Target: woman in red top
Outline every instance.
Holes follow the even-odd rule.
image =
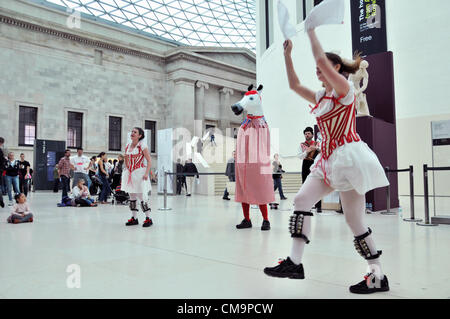
[[[294,199],[295,210],[290,219],[290,231],[293,242],[290,256],[274,267],[268,267],[263,270],[268,276],[304,279],[304,272],[302,262],[303,251],[311,232],[311,207],[322,198],[333,191],[339,191],[345,218],[355,238],[354,243],[357,252],[367,260],[370,269],[364,280],[350,287],[350,292],[364,294],[390,290],[387,278],[382,272],[380,262],[381,251],[377,250],[370,230],[364,222],[365,210],[365,193],[372,189],[388,185],[384,171],[376,156],[360,138],[356,131],[355,94],[353,84],[347,80],[344,74],[354,73],[359,69],[360,60],[359,56],[353,64],[344,63],[338,55],[324,52],[316,36],[314,29],[309,29],[308,33],[317,67],[316,75],[323,84],[324,89],[315,92],[301,84],[294,70],[291,57],[292,43],[289,39],[284,44],[285,62],[290,88],[302,97],[315,105],[311,111],[315,116],[322,136],[321,151],[315,160],[310,174]]]

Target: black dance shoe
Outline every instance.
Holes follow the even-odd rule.
[[[131,219],[130,218],[126,224],[126,226],[138,225],[139,223],[137,218],[136,220],[133,216]]]
[[[244,218],[244,220],[240,223],[242,224],[236,225],[237,230],[238,229],[240,229],[251,228],[252,226],[252,225],[251,221]]]
[[[261,228],[262,231],[270,230],[270,222],[268,220],[264,220],[262,225]]]
[[[152,224],[153,226],[153,224],[152,220],[148,217],[147,216],[143,224],[143,227],[150,227]]]
[[[369,294],[377,292],[382,292],[389,291],[389,285],[388,280],[386,275],[385,274],[383,278],[384,279],[380,280],[372,273],[370,273],[363,277],[365,278],[365,279],[357,284],[349,287],[349,289],[351,293],[360,294]]]
[[[264,273],[269,276],[282,278],[299,279],[304,279],[304,271],[303,264],[295,265],[289,257],[284,260],[280,261],[278,266],[272,267],[267,267],[264,269]]]

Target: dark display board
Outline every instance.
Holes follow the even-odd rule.
[[[393,53],[389,51],[389,52],[380,53],[367,56],[365,60],[370,64],[367,70],[369,74],[369,81],[367,89],[364,92],[366,95],[370,113],[372,116],[393,124],[396,124],[395,103],[394,70]]]
[[[383,168],[388,167],[391,169],[397,169],[397,156],[396,133],[396,128],[395,124],[389,123],[383,120],[368,116],[366,117],[356,117],[356,126],[357,132],[361,138],[377,156]],[[366,203],[372,204],[373,211],[382,211],[387,209],[387,202],[386,187],[381,187],[366,193]],[[390,194],[391,198],[390,207],[395,208],[399,207],[398,184],[398,175],[392,172],[389,176],[390,188]],[[317,140],[317,134],[320,130],[316,124],[314,127],[314,134]]]
[[[362,52],[362,56],[364,56],[387,51],[386,20],[385,0],[350,0],[351,8],[351,16],[352,38],[353,52],[357,51]]]
[[[374,152],[377,156],[383,168],[388,167],[391,169],[398,169],[397,164],[396,125],[373,117],[358,117],[356,120],[356,129],[361,138]],[[366,194],[366,203],[372,203],[374,211],[386,210],[387,206],[387,202],[386,187],[382,187],[371,191]],[[390,207],[395,208],[399,207],[398,187],[398,175],[395,173],[390,173],[389,176],[391,200]]]
[[[54,182],[53,173],[55,166],[64,155],[64,152],[66,148],[66,141],[43,140],[37,139],[35,143],[34,150],[34,173],[33,180],[34,186],[36,190],[52,190]]]

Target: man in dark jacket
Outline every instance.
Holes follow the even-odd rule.
[[[20,153],[19,170],[19,184],[20,192],[24,193],[26,197],[27,196],[30,185],[31,176],[30,172],[31,166],[29,162],[25,160],[25,156],[24,153]]]
[[[227,163],[225,175],[227,176],[230,182],[235,182],[235,151],[233,151],[232,156],[233,157],[229,159]],[[226,186],[223,197],[224,200],[230,200],[229,195],[229,193]]]
[[[192,159],[188,159],[184,167],[184,168],[183,172],[186,173],[187,195],[186,193],[186,196],[191,196],[193,185],[194,177],[196,174],[197,178],[199,178],[198,171],[194,163],[192,163]]]
[[[4,142],[4,138],[2,137],[0,137],[0,186],[4,184],[3,183],[3,173],[5,166],[5,159],[2,147],[3,147]],[[0,206],[4,209],[3,192],[1,188],[1,186],[0,188]]]
[[[185,177],[182,175],[177,175],[176,177],[177,185],[177,189],[176,193],[177,195],[181,195],[182,186],[185,184]],[[176,173],[182,173],[184,172],[184,168],[182,164],[181,163],[181,159],[179,159],[177,160],[176,169]]]

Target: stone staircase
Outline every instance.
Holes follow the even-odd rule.
[[[301,174],[285,174],[282,179],[282,183],[283,191],[286,194],[296,194],[299,190],[302,184],[302,181]]]
[[[218,196],[219,195],[223,195],[226,184],[228,181],[228,177],[224,175],[215,175],[214,178],[214,194]],[[226,163],[212,163],[214,164],[210,164],[212,173],[213,172],[225,172],[226,168]]]
[[[286,194],[296,194],[298,191],[302,183],[301,174],[284,174],[282,180],[283,192]],[[224,175],[215,175],[211,177],[212,184],[214,189],[213,194],[217,196],[222,196],[225,188],[228,181],[228,177]],[[231,154],[226,154],[223,151],[223,160],[219,163],[212,163],[205,158],[208,162],[210,166],[206,171],[209,172],[219,173],[221,172],[225,173],[227,161]],[[208,151],[212,147],[209,143],[205,143],[204,150]],[[234,139],[229,139],[227,143],[235,143]],[[276,198],[278,198],[278,190],[276,193]],[[217,145],[217,147],[221,147],[223,145]]]
[[[297,193],[302,183],[301,174],[284,174],[282,180],[283,192],[286,194],[293,194]],[[224,175],[214,175],[214,193],[216,196],[223,195],[224,190],[228,181],[228,177]],[[221,164],[213,163],[215,164],[210,164],[211,168],[211,172],[225,172],[226,168],[226,164]]]

